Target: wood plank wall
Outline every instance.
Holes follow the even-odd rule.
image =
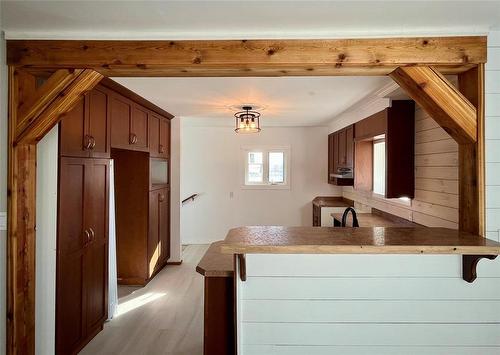
[[[486,237],[491,239],[498,240],[500,232],[500,31],[492,31],[488,37],[488,63],[486,64],[485,81],[485,131],[486,139],[485,143],[486,157]]]
[[[371,193],[354,190],[352,187],[344,187],[342,196],[354,200],[357,208],[367,208],[374,207],[426,226],[458,229],[458,144],[421,108],[416,106],[415,118],[415,197],[411,202],[398,200],[390,200],[372,197]]]
[[[473,354],[490,355],[500,354],[500,260],[484,261],[478,264],[478,278],[472,285],[461,279],[461,257],[456,255],[406,255],[246,254],[247,281],[237,278],[237,309],[239,354],[246,355],[268,354],[283,355],[369,354],[374,355],[418,354],[435,355],[442,354],[465,355]]]

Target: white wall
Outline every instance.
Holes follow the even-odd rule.
[[[174,117],[171,121],[171,151],[170,156],[171,160],[170,165],[171,170],[170,175],[170,201],[171,205],[170,228],[170,255],[169,262],[177,262],[181,261],[182,257],[180,230],[181,218],[180,208],[181,204],[181,152],[181,129],[182,127],[180,118]]]
[[[486,232],[488,238],[498,240],[500,227],[500,30],[491,32],[488,37],[488,62],[486,66],[485,82],[486,100],[485,106],[486,134]]]
[[[35,331],[35,353],[42,355],[55,353],[55,298],[56,276],[56,246],[57,224],[57,190],[58,142],[58,126],[55,126],[37,145],[37,167],[36,216],[37,225],[36,254],[36,266]]]
[[[7,206],[7,139],[8,85],[8,81],[6,61],[5,41],[2,32],[0,40],[0,212],[7,212]],[[0,231],[0,355],[5,354],[6,332],[6,235],[6,231]]]
[[[182,128],[181,197],[184,198],[194,193],[201,193],[200,197],[193,202],[186,203],[181,209],[181,239],[183,244],[204,243],[224,239],[229,229],[236,226],[249,225],[265,225],[312,226],[312,199],[317,196],[326,195],[340,195],[341,189],[327,184],[327,138],[325,127],[264,128],[259,134],[246,135],[236,134],[232,127],[197,127],[184,123]],[[289,145],[291,149],[291,186],[289,190],[250,190],[240,188],[243,177],[240,147],[251,145]]]

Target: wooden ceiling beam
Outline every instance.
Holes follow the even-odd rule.
[[[486,62],[486,36],[466,36],[464,37],[430,37],[408,38],[285,40],[199,40],[177,41],[119,41],[97,40],[8,40],[7,45],[7,64],[33,70],[41,70],[65,68],[91,68],[108,76],[281,76],[300,75],[304,76],[317,75],[387,75],[397,67],[412,65],[429,65],[445,69],[450,75],[465,71],[471,66]]]
[[[441,74],[434,68],[426,66],[413,66],[411,67],[400,67],[390,74],[390,77],[398,83],[414,101],[430,114],[432,118],[460,144],[474,143],[477,139],[477,114],[476,107],[456,88]]]
[[[36,90],[34,94],[30,95],[27,102],[21,102],[17,119],[17,125],[16,130],[18,135],[28,127],[36,117],[38,117],[57,96],[84,70],[59,69],[53,74]]]
[[[75,70],[59,70],[52,75],[41,87],[37,89],[34,95],[27,101],[25,105],[21,105],[20,116],[16,130],[16,144],[33,144],[40,140],[53,126],[57,124],[64,114],[70,111],[78,101],[82,95],[91,90],[95,87],[103,77],[103,75],[91,69],[77,69]]]

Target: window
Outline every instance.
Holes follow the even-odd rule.
[[[242,149],[244,157],[244,188],[288,188],[289,184],[289,163],[290,147],[270,147],[264,148],[244,147]]]
[[[385,140],[379,140],[373,142],[373,193],[385,196],[386,171],[385,162],[386,164],[385,144]]]

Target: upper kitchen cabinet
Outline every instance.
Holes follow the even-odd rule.
[[[150,153],[151,157],[160,158],[168,158],[170,151],[170,119],[162,117],[154,113],[150,113],[149,126]]]
[[[110,158],[110,126],[108,118],[110,91],[103,86],[99,86],[85,95],[60,123],[60,152],[62,156],[75,157],[83,157],[106,158]]]
[[[144,151],[148,151],[149,147],[149,124],[148,111],[144,108],[138,105],[132,101],[117,93],[113,93],[111,101],[111,127],[112,136],[111,143],[113,148],[117,148]]]
[[[354,162],[354,126],[351,125],[329,135],[328,148],[328,183],[341,186],[352,186],[354,182],[353,178]]]
[[[356,189],[369,191],[374,189],[375,180],[383,179],[385,187],[384,192],[386,198],[414,197],[414,149],[415,121],[414,117],[415,109],[414,100],[394,100],[389,107],[355,124],[355,162],[356,172],[354,185]],[[377,160],[384,159],[382,166],[385,166],[385,176],[377,176],[384,173],[377,170]],[[385,145],[385,151],[374,149],[379,142]]]

